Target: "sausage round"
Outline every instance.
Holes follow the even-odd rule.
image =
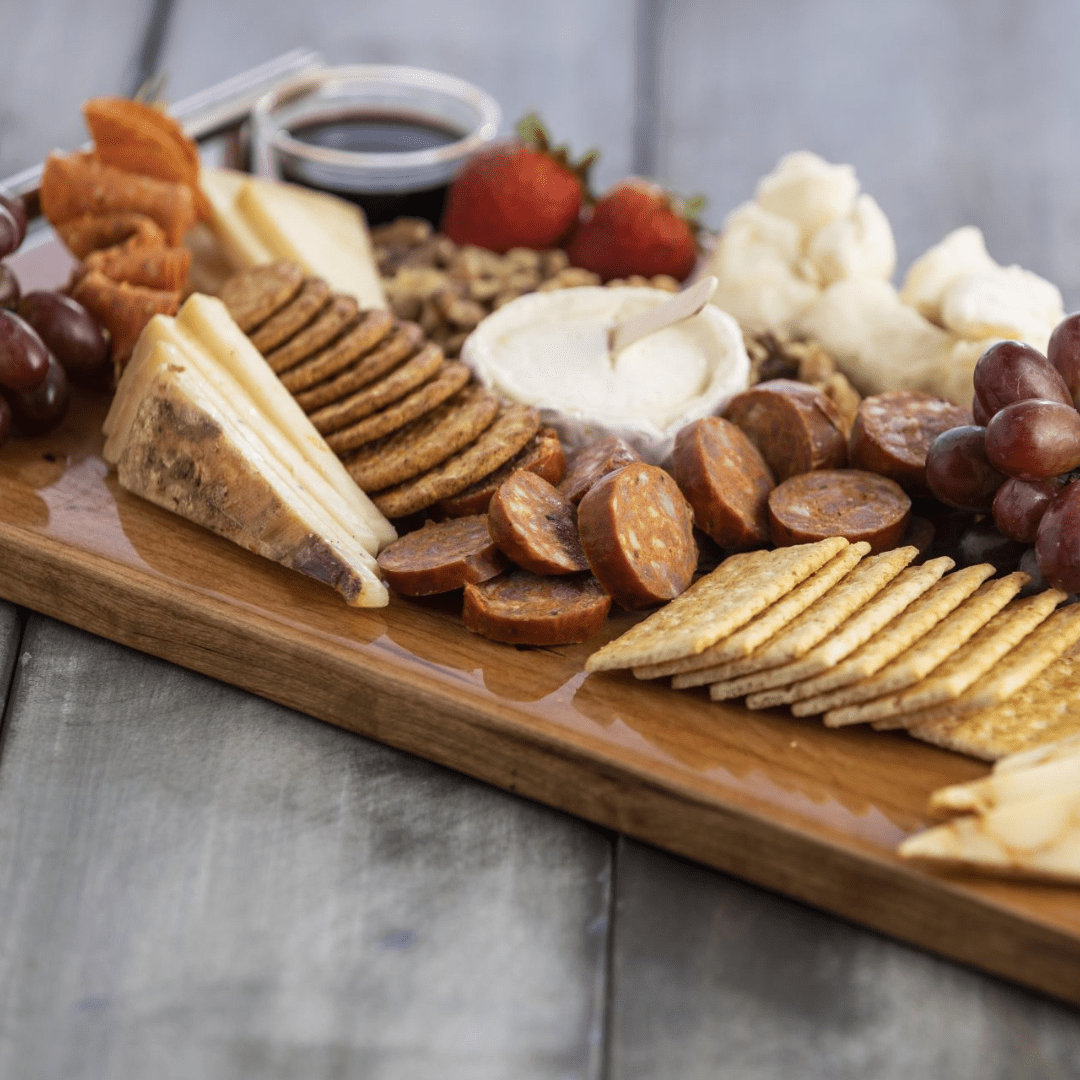
[[[583,498],[578,509],[579,535],[592,572],[618,605],[631,610],[661,603],[677,596],[689,586],[697,563],[697,547],[693,535],[693,512],[673,479],[663,469],[642,462],[630,464],[600,480]]]
[[[695,525],[724,549],[740,551],[767,546],[769,539],[768,496],[774,485],[772,474],[758,450],[744,433],[731,422],[719,417],[708,417],[684,426],[677,434],[671,466],[672,475],[692,508]]]
[[[482,583],[465,585],[463,621],[466,628],[485,637],[510,644],[557,645],[583,641],[600,631],[611,605],[611,598],[591,574],[585,573],[559,577],[541,577],[522,570],[517,570]]]
[[[814,470],[842,468],[847,462],[847,444],[842,417],[831,400],[820,390],[806,384],[778,378],[758,385],[733,397],[723,415],[743,431],[760,452],[777,482]]]
[[[875,474],[853,469],[840,470],[820,470],[795,476],[778,485],[769,496],[770,527],[773,541],[777,547],[818,541],[833,536],[843,536],[852,542],[867,541],[875,553],[897,546],[904,536],[910,518],[911,500],[895,481]]]
[[[476,515],[426,525],[417,531],[405,534],[388,546],[379,554],[377,561],[389,586],[403,595],[421,596],[450,591],[471,583],[483,582],[504,571],[508,565],[490,537],[486,515]]]
[[[561,575],[589,570],[589,566],[578,535],[576,507],[550,483],[530,471],[517,471],[498,488],[489,504],[488,527],[492,538],[499,550],[518,566],[537,574]]]
[[[562,492],[574,505],[579,504],[586,493],[605,476],[630,464],[642,461],[641,455],[621,437],[611,435],[587,446],[574,456],[569,463],[566,474],[559,487]]]
[[[551,428],[542,428],[518,455],[505,464],[456,495],[440,500],[436,505],[437,513],[443,517],[457,517],[486,513],[491,499],[498,486],[517,470],[525,470],[535,473],[554,485],[562,480],[566,470],[566,461],[564,451],[556,431]]]
[[[890,391],[866,398],[860,403],[851,433],[849,460],[852,467],[880,474],[894,480],[912,495],[928,497],[931,493],[926,480],[926,457],[930,446],[939,434],[951,428],[973,424],[972,411],[922,391]]]

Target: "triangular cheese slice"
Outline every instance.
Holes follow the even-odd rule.
[[[245,173],[227,169],[204,169],[201,174],[201,186],[211,206],[213,230],[231,262],[240,270],[266,264],[275,258],[236,206],[236,201],[240,191],[249,178]]]
[[[234,204],[238,213],[273,257],[292,260],[312,274],[324,279],[334,291],[354,296],[363,309],[387,308],[387,304],[374,259],[365,221],[359,208],[336,197],[291,184],[249,177],[238,191]]]
[[[1058,793],[1010,803],[979,816],[963,817],[908,838],[899,847],[900,856],[955,865],[959,864],[1010,875],[1043,877],[1055,880],[1080,882],[1080,791],[1064,794]]]
[[[149,347],[135,379],[128,386],[129,403],[114,415],[109,447],[122,487],[205,527],[247,549],[334,587],[352,606],[384,606],[389,599],[372,556],[341,529],[340,524],[300,486],[259,435],[181,349],[161,340]]]

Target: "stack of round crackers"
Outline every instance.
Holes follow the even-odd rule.
[[[222,289],[221,299],[356,481],[388,518],[402,518],[438,504],[443,513],[454,513],[454,499],[468,489],[482,491],[484,479],[510,461],[538,456],[548,435],[538,436],[540,425],[538,410],[520,405],[502,405],[494,394],[474,381],[466,365],[445,359],[441,348],[426,339],[421,327],[382,310],[361,311],[353,297],[333,293],[327,284],[289,261],[279,261],[235,275]]]

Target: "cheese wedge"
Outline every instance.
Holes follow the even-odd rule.
[[[126,438],[134,412],[145,393],[146,384],[154,373],[145,362],[159,343],[167,344],[182,354],[183,360],[199,371],[235,409],[238,415],[263,441],[280,466],[335,519],[336,525],[373,556],[387,541],[375,532],[375,525],[382,517],[372,506],[370,515],[356,515],[325,477],[299,452],[281,425],[259,408],[259,404],[225,368],[218,365],[199,340],[175,320],[163,316],[152,321],[143,333],[131,362],[137,369],[132,375],[125,374],[103,427],[107,438],[104,453],[107,461],[116,461],[120,454],[119,440]]]
[[[1005,874],[1075,882],[1080,881],[1080,794],[1074,789],[1066,794],[1058,792],[1008,803],[979,816],[963,817],[908,838],[898,847],[901,856]]]
[[[240,383],[266,418],[288,436],[302,457],[319,473],[358,520],[374,535],[378,546],[368,548],[374,555],[397,537],[395,529],[351,477],[338,457],[332,452],[296,400],[269,368],[246,334],[240,330],[220,300],[195,293],[184,304],[176,318],[177,325],[189,331],[206,347],[220,367]]]
[[[259,238],[253,228],[236,208],[236,201],[240,191],[249,178],[245,173],[227,169],[204,169],[201,173],[200,184],[210,204],[212,213],[212,228],[230,261],[239,269],[262,265],[273,261],[274,257],[267,246]]]
[[[253,177],[232,171],[203,169],[202,181],[213,211],[213,227],[226,251],[240,269],[260,265],[280,257],[300,264],[309,273],[325,280],[334,291],[353,295],[363,309],[388,308],[362,210],[341,198],[297,185]]]
[[[136,371],[117,388],[122,403],[110,410],[111,431],[106,444],[105,458],[116,465],[119,483],[128,490],[205,527],[247,549],[334,587],[352,606],[386,606],[389,596],[372,555],[340,526],[339,522],[300,484],[252,422],[190,358],[191,352],[159,338],[146,346]]]

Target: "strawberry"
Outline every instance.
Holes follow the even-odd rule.
[[[681,281],[690,275],[697,258],[696,234],[698,226],[693,219],[705,203],[701,196],[682,203],[660,186],[640,178],[630,177],[609,190],[596,204],[591,215],[577,229],[567,249],[571,264],[600,274],[605,281],[635,275],[647,276],[668,275]]]
[[[536,116],[527,116],[518,125],[519,141],[499,144],[472,157],[450,188],[440,229],[456,243],[478,245],[502,254],[514,247],[544,249],[558,246],[577,219],[587,187],[587,173],[598,154],[593,150],[574,166],[565,147],[551,148],[546,131]]]

